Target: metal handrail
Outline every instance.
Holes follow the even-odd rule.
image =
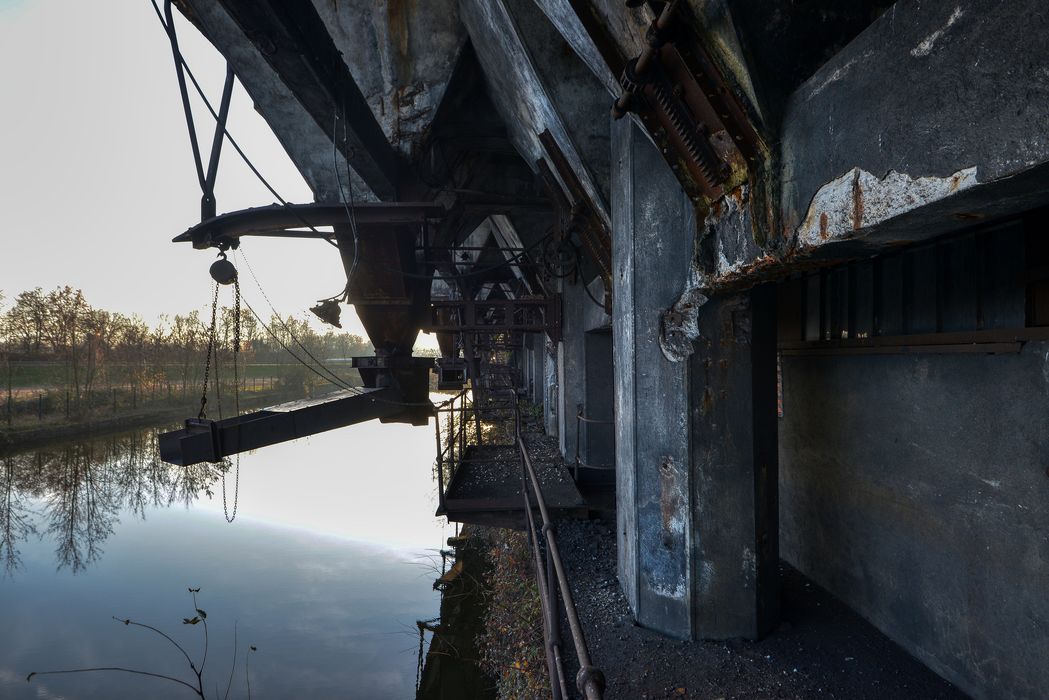
[[[589,652],[559,551],[554,526],[550,518],[541,487],[522,435],[519,409],[515,419],[515,434],[522,465],[522,490],[529,536],[533,548],[541,604],[544,611],[544,633],[547,649],[547,660],[553,698],[558,700],[567,696],[566,681],[560,653],[559,616],[556,605],[558,591],[563,603],[580,669],[576,677],[576,687],[586,700],[601,700],[605,684],[603,673],[591,663]],[[545,567],[540,556],[529,490],[530,485],[540,512],[546,547]]]
[[[596,470],[615,470],[615,465],[591,465],[581,460],[580,453],[581,438],[580,429],[582,423],[604,425],[614,425],[614,421],[610,420],[600,420],[587,418],[583,415],[584,409],[582,404],[578,404],[577,415],[575,449],[575,457],[573,465],[573,477],[577,482],[579,478],[579,469],[584,468]]]

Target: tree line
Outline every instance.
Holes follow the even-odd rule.
[[[76,408],[101,389],[126,391],[177,392],[182,396],[199,390],[210,337],[210,316],[204,319],[199,311],[161,316],[154,326],[135,316],[93,307],[81,290],[61,285],[48,292],[39,287],[5,298],[0,291],[0,350],[5,364],[0,367],[0,386],[6,383],[9,407],[18,389],[62,390]],[[288,347],[298,355],[306,357],[303,346],[320,361],[373,353],[370,343],[359,335],[330,331],[318,334],[305,319],[273,314],[264,326],[246,307],[241,309],[239,320],[240,343],[237,355],[245,379],[251,366],[273,364],[290,368],[296,362],[284,348]],[[222,306],[217,312],[215,341],[219,360],[229,372],[234,353],[235,329],[238,319],[234,309]],[[296,378],[309,373],[302,367]]]

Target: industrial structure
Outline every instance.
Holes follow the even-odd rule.
[[[500,408],[508,389],[533,401],[581,484],[615,483],[619,581],[639,624],[685,639],[762,638],[778,625],[780,558],[834,594],[938,673],[975,697],[1043,697],[1049,681],[1049,195],[1049,11],[1040,0],[804,0],[761,2],[754,0],[175,0],[174,6],[228,59],[227,94],[210,97],[217,122],[209,168],[193,137],[203,195],[202,221],[177,239],[201,248],[235,249],[244,235],[324,238],[339,250],[349,278],[345,293],[317,308],[329,318],[341,301],[354,304],[377,353],[356,361],[366,385],[329,401],[189,427],[165,448],[172,459],[209,459],[371,417],[424,424],[434,412],[427,399],[427,373],[436,371],[442,388],[470,387],[475,421]],[[229,98],[235,74],[316,195],[314,203],[279,204],[217,215],[213,187]],[[442,356],[437,362],[410,355],[419,331],[437,333]],[[184,95],[194,88],[177,47],[170,3],[163,9]]]

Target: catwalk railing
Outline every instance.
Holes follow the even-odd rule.
[[[604,677],[601,671],[592,664],[584,634],[579,621],[571,590],[557,544],[555,528],[548,511],[541,485],[522,434],[520,411],[516,409],[514,433],[521,460],[521,473],[523,502],[529,541],[533,551],[535,569],[544,622],[544,639],[552,697],[556,700],[565,700],[569,697],[560,640],[560,610],[557,602],[559,597],[562,602],[580,669],[575,679],[578,692],[587,700],[599,700],[603,697]],[[532,503],[533,496],[541,518],[541,528],[537,529]]]

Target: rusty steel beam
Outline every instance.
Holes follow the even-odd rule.
[[[303,231],[298,229],[349,224],[349,211],[353,216],[358,227],[366,228],[386,228],[408,224],[421,224],[429,220],[444,217],[444,207],[424,202],[360,203],[351,208],[341,204],[319,203],[281,205],[277,204],[226,213],[202,222],[174,238],[173,242],[192,242],[194,248],[203,249],[222,243],[231,243],[241,236],[276,236],[298,238],[326,238],[331,235],[313,230]]]
[[[204,462],[219,462],[225,457],[377,418],[389,418],[405,411],[400,390],[389,387],[346,389],[321,398],[289,402],[225,420],[189,419],[181,430],[164,433],[159,436],[160,457],[163,461],[182,466]]]
[[[483,301],[471,300],[444,300],[431,302],[431,321],[422,329],[429,332],[492,334],[510,332],[546,332],[552,337],[559,336],[561,316],[561,301],[559,296],[540,299],[504,299]]]

